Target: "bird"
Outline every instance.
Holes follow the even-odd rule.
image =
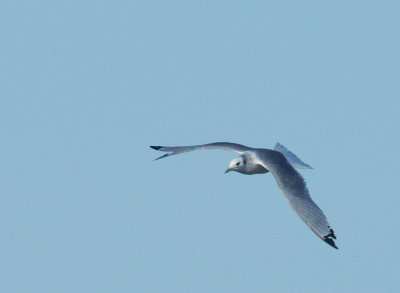
[[[294,168],[303,169],[312,169],[312,167],[302,161],[293,153],[281,144],[277,143],[273,149],[259,148],[252,148],[240,144],[227,142],[216,142],[207,144],[184,146],[175,146],[171,147],[165,146],[149,146],[153,149],[167,153],[155,159],[156,160],[179,154],[196,150],[218,149],[234,151],[240,155],[230,161],[228,168],[224,171],[227,173],[232,171],[248,175],[271,173],[274,177],[280,189],[289,202],[291,206],[298,215],[319,238],[334,248],[338,249],[333,239],[336,239],[336,235],[327,220],[323,212],[313,200],[310,195],[304,179],[301,174]]]

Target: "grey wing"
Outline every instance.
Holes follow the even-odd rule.
[[[292,166],[296,168],[309,169],[313,169],[311,166],[305,163],[301,160],[293,153],[290,151],[285,147],[279,143],[278,142],[275,146],[274,150],[281,152],[287,159]]]
[[[229,150],[234,151],[240,154],[241,154],[252,149],[248,147],[243,145],[233,143],[225,142],[217,142],[213,143],[200,145],[184,146],[175,146],[171,147],[163,146],[149,146],[152,148],[159,151],[168,152],[168,153],[156,159],[156,160],[170,156],[182,153],[200,149],[218,149]]]
[[[257,152],[260,163],[272,173],[276,180],[280,189],[288,200],[291,206],[300,217],[311,229],[319,237],[328,244],[337,249],[338,249],[333,239],[337,239],[323,212],[311,198],[305,182],[303,178],[280,152],[269,150],[261,150]]]

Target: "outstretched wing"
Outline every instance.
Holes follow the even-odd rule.
[[[288,200],[291,206],[300,217],[311,229],[319,237],[328,244],[337,249],[338,249],[333,240],[337,238],[336,237],[333,230],[330,226],[323,212],[312,199],[309,194],[306,184],[303,178],[293,167],[282,153],[271,150],[257,150],[256,154],[261,164],[271,172],[277,181],[279,187]]]
[[[313,169],[313,168],[299,159],[295,154],[290,151],[285,147],[279,143],[278,142],[275,146],[274,150],[281,152],[287,159],[292,166],[296,168],[305,169]]]
[[[170,156],[182,153],[200,149],[218,149],[229,150],[234,151],[240,154],[241,154],[252,149],[248,147],[243,145],[233,143],[225,142],[216,142],[214,143],[200,145],[186,146],[176,146],[172,147],[162,146],[149,146],[152,148],[159,151],[168,152],[168,153],[156,159],[156,160]]]

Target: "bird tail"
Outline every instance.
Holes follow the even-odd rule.
[[[305,163],[301,160],[293,153],[290,151],[285,147],[279,143],[278,142],[275,146],[274,150],[281,152],[286,158],[293,167],[301,169],[313,169],[311,166]]]

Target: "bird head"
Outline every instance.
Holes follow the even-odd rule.
[[[232,171],[240,172],[241,173],[245,171],[245,159],[241,156],[238,157],[233,159],[232,159],[230,163],[229,162],[229,166],[225,171],[225,173]]]

